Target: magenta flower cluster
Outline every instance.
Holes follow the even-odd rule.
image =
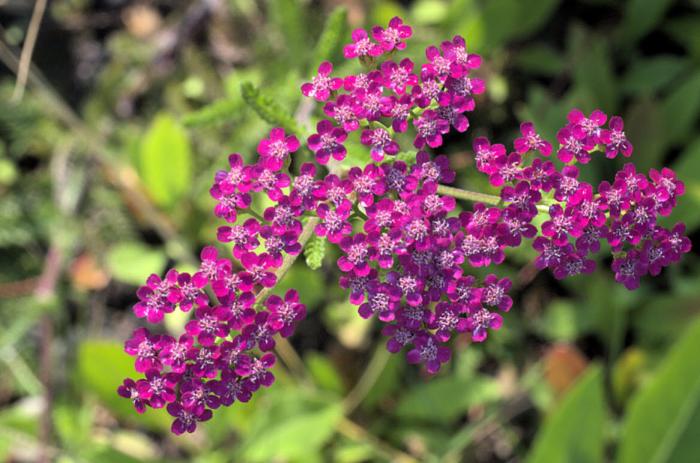
[[[154,325],[176,309],[193,314],[179,338],[138,328],[125,345],[143,379],[126,379],[117,392],[132,401],[137,411],[165,407],[174,418],[173,433],[193,432],[198,422],[208,420],[215,408],[249,400],[254,392],[273,383],[275,336],[290,337],[307,310],[293,289],[283,296],[269,295],[281,272],[300,252],[311,234],[339,246],[339,282],[362,317],[379,319],[389,352],[405,351],[408,362],[421,364],[433,375],[451,358],[450,339],[463,332],[479,343],[503,324],[502,314],[512,309],[511,280],[498,275],[497,267],[506,260],[506,251],[531,239],[538,269],[549,268],[557,279],[594,271],[593,255],[604,245],[612,251],[615,280],[634,290],[644,274],[658,275],[662,268],[678,261],[691,248],[682,223],[666,230],[657,219],[670,214],[684,188],[671,169],[651,170],[647,177],[628,164],[609,181],[594,186],[580,179],[577,164],[589,163],[597,151],[608,157],[631,156],[633,148],[625,135],[622,119],[596,110],[589,116],[573,109],[565,126],[557,133],[556,162],[550,158],[555,147],[538,133],[531,122],[524,122],[511,151],[482,137],[473,140],[474,164],[501,193],[497,197],[448,187],[456,177],[445,155],[431,155],[450,131],[464,132],[470,127],[466,113],[475,109],[475,97],[485,90],[484,82],[472,74],[481,65],[481,57],[467,51],[464,39],[458,36],[426,51],[426,62],[417,68],[411,60],[392,61],[393,54],[405,48],[413,30],[396,17],[386,27],[355,31],[344,51],[346,59],[358,59],[366,71],[343,77],[333,76],[332,63],[322,62],[315,77],[300,87],[303,94],[322,103],[323,118],[304,144],[317,162],[292,164],[292,155],[303,148],[296,136],[276,127],[259,143],[256,163],[247,165],[240,154],[229,155],[229,169],[217,172],[210,192],[216,203],[213,213],[227,224],[218,227],[217,238],[229,251],[223,256],[213,246],[202,250],[199,270],[192,275],[171,270],[162,279],[153,274],[139,291],[134,313]],[[347,165],[347,139],[354,134],[367,149],[371,161],[361,166]],[[255,195],[265,195],[270,206],[260,213],[252,209]],[[475,202],[471,211],[457,212],[457,199]],[[411,145],[408,157],[397,158],[402,143]]]

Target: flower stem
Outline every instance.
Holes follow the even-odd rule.
[[[320,222],[320,218],[316,217],[312,217],[305,224],[299,237],[298,241],[301,246],[302,251],[295,255],[286,254],[281,266],[274,272],[276,277],[276,284],[280,282],[285,275],[289,270],[296,260],[302,253],[304,247],[313,234],[315,226]],[[274,287],[274,285],[269,288],[264,288],[259,291],[256,296],[256,303],[262,303]]]
[[[493,195],[456,188],[443,185],[438,185],[437,192],[441,194],[464,200],[476,202],[480,202],[492,205],[498,205],[501,200],[500,196]]]
[[[502,206],[502,199],[498,196],[467,190],[442,185],[438,185],[437,193],[468,201],[479,202],[496,206]],[[549,211],[549,205],[543,204],[536,204],[537,210],[545,213]]]

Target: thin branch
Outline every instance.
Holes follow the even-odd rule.
[[[388,361],[390,354],[382,344],[377,348],[368,365],[353,388],[348,394],[343,401],[343,406],[346,416],[350,415],[364,399],[372,388],[376,383]]]
[[[493,195],[467,190],[457,188],[444,185],[437,185],[437,193],[468,201],[479,202],[496,206],[500,205],[502,200],[499,196]],[[537,204],[538,211],[545,212],[549,212],[549,206],[542,204]]]
[[[381,440],[358,424],[344,417],[337,425],[337,429],[339,433],[352,440],[369,444],[377,454],[394,463],[416,463],[419,461],[409,454],[395,448]]]
[[[26,35],[20,58],[16,81],[12,97],[12,102],[17,102],[21,100],[23,96],[29,74],[30,66],[40,27],[46,7],[47,0],[36,0]]]

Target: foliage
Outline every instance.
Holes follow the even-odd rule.
[[[483,72],[489,86],[471,123],[473,133],[509,139],[517,132],[517,119],[531,119],[550,138],[572,105],[588,112],[596,107],[625,116],[627,133],[638,151],[634,159],[646,168],[670,163],[685,183],[688,191],[669,223],[684,220],[696,238],[700,197],[700,5],[694,0],[575,1],[439,0],[348,2],[346,9],[333,10],[331,1],[158,2],[158,8],[121,2],[51,1],[33,58],[42,78],[32,80],[20,105],[10,100],[16,76],[5,72],[0,87],[0,364],[0,460],[35,461],[47,444],[40,428],[44,373],[42,351],[49,351],[52,395],[50,447],[58,461],[143,462],[176,461],[447,461],[694,461],[698,434],[697,324],[700,277],[697,254],[689,255],[679,269],[643,283],[638,294],[629,295],[600,270],[593,280],[560,283],[528,269],[529,254],[507,256],[519,290],[504,329],[484,348],[460,338],[453,366],[430,382],[400,362],[380,357],[373,348],[382,338],[373,326],[359,320],[342,292],[331,285],[335,250],[318,239],[304,255],[313,273],[299,259],[282,284],[306,288],[310,317],[290,343],[295,351],[274,369],[280,384],[246,404],[236,404],[192,437],[171,440],[164,416],[151,412],[141,418],[113,394],[128,365],[116,341],[133,329],[134,285],[172,262],[185,269],[215,230],[208,191],[214,171],[225,167],[226,155],[234,149],[246,156],[254,152],[256,140],[274,124],[303,136],[315,119],[298,122],[299,82],[311,77],[320,58],[335,62],[352,29],[401,15],[416,26],[414,50],[443,36],[460,33],[490,64]],[[472,139],[450,139],[445,148],[460,183],[484,189],[468,152]],[[12,51],[18,56],[31,11],[2,9],[4,33]],[[45,270],[48,249],[60,251],[60,273],[49,298],[35,293],[37,278]],[[604,165],[594,163],[586,181],[595,182],[610,174]],[[218,3],[221,10],[201,16],[196,8]],[[46,318],[54,325],[51,337],[40,327]],[[161,37],[175,37],[174,47]]]

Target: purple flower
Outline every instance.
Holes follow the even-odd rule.
[[[332,118],[347,132],[353,132],[359,128],[358,114],[361,112],[361,108],[356,99],[351,95],[342,94],[334,101],[329,101],[324,107],[324,112],[327,116]]]
[[[354,191],[357,195],[359,202],[366,207],[371,206],[374,202],[375,195],[383,195],[386,190],[386,186],[383,180],[383,171],[374,164],[369,164],[363,170],[357,167],[351,168],[348,174],[348,179],[351,183]]]
[[[399,146],[395,141],[391,139],[391,135],[384,128],[376,128],[378,129],[363,130],[361,137],[361,143],[371,147],[371,157],[374,162],[381,162],[384,158],[385,154],[392,155],[396,155],[399,151]]]
[[[417,132],[414,142],[414,146],[421,150],[426,144],[432,148],[436,148],[442,145],[443,141],[442,135],[448,133],[450,125],[448,121],[442,119],[436,111],[428,109],[413,122]]]
[[[187,353],[192,348],[193,342],[193,338],[187,334],[183,334],[176,340],[169,337],[163,337],[162,348],[159,354],[160,359],[163,365],[169,366],[172,371],[176,373],[184,373],[186,369]]]
[[[176,375],[171,373],[161,375],[159,370],[151,369],[145,372],[146,378],[138,381],[136,385],[139,393],[139,397],[148,400],[149,406],[155,409],[163,408],[166,403],[174,402],[176,398],[174,387],[177,382]]]
[[[132,334],[131,338],[125,342],[124,350],[128,354],[136,357],[135,364],[136,371],[141,372],[146,372],[147,370],[154,369],[158,370],[162,368],[159,354],[161,349],[161,337],[158,335],[153,335],[145,328],[138,328]]]
[[[257,391],[261,386],[268,387],[274,382],[274,375],[269,370],[276,363],[276,358],[272,353],[268,353],[259,358],[254,358],[251,367],[251,373],[243,380],[244,386],[248,391],[253,392]]]
[[[512,306],[513,301],[507,293],[511,289],[512,285],[511,281],[507,278],[499,279],[495,274],[490,274],[485,277],[481,297],[482,303],[488,306],[495,307],[503,311],[509,311]]]
[[[343,49],[344,56],[346,59],[350,59],[358,57],[361,58],[373,58],[381,55],[384,50],[380,45],[372,41],[368,36],[367,32],[363,29],[355,29],[352,33],[352,39],[353,43],[345,45]]]
[[[382,74],[384,86],[391,89],[399,95],[403,95],[406,91],[406,88],[410,86],[414,86],[418,84],[418,76],[413,73],[414,64],[410,59],[405,58],[398,64],[392,61],[387,61],[383,62],[380,69]]]
[[[301,90],[304,96],[312,97],[321,102],[326,101],[331,96],[331,92],[338,90],[343,84],[343,80],[339,78],[335,78],[329,77],[334,68],[331,63],[326,61],[326,62],[321,63],[318,69],[318,74],[314,77],[310,83],[305,83],[301,86]]]
[[[369,274],[370,270],[369,261],[372,257],[372,253],[370,249],[369,244],[364,234],[357,234],[353,237],[346,237],[341,240],[340,246],[345,255],[341,256],[337,261],[339,269],[346,273],[352,273],[358,276],[365,276]]]
[[[600,140],[605,146],[606,157],[612,159],[616,157],[618,153],[622,153],[626,157],[630,157],[633,150],[633,146],[628,140],[623,129],[624,129],[624,123],[621,117],[617,116],[611,117],[608,125],[610,129],[605,129],[600,132]]]
[[[196,310],[194,319],[188,322],[185,327],[186,331],[190,336],[197,337],[198,342],[203,346],[212,346],[215,342],[217,338],[225,338],[228,334],[228,326],[226,322],[230,316],[230,312],[224,307],[220,306],[216,308],[202,307]]]
[[[639,288],[640,278],[648,273],[648,265],[644,258],[644,256],[639,250],[631,250],[626,255],[614,258],[612,264],[612,269],[615,273],[615,280],[623,285],[629,290],[633,290]]]
[[[539,151],[544,156],[548,156],[551,154],[552,148],[551,144],[541,138],[541,136],[536,133],[532,122],[523,122],[520,126],[520,131],[523,136],[521,138],[517,138],[514,142],[514,146],[517,153],[523,154],[529,151]]]
[[[341,128],[334,127],[330,121],[323,119],[317,125],[317,133],[312,135],[308,139],[308,143],[309,147],[315,154],[317,162],[324,165],[328,163],[330,157],[339,161],[344,159],[347,152],[343,144],[347,137],[347,133]]]
[[[482,342],[486,340],[489,329],[498,330],[502,325],[503,320],[501,316],[482,307],[480,307],[471,312],[468,318],[468,330],[471,331],[473,342]]]
[[[402,50],[406,47],[405,40],[411,37],[412,33],[412,29],[410,26],[403,24],[402,18],[395,17],[390,20],[388,27],[385,29],[379,26],[372,27],[372,36],[379,44],[386,53],[395,49]]]
[[[490,175],[496,173],[498,166],[497,160],[506,156],[506,150],[503,144],[492,144],[484,137],[477,137],[473,143],[473,147],[477,169],[481,172]]]
[[[597,109],[592,112],[590,117],[586,117],[579,109],[572,109],[567,117],[568,121],[572,124],[572,131],[574,136],[579,139],[589,139],[593,145],[599,143],[602,130],[601,127],[605,124],[607,117],[603,112]]]
[[[571,161],[575,158],[578,162],[585,164],[589,162],[591,157],[589,152],[596,146],[590,137],[583,138],[577,137],[575,131],[568,126],[559,130],[556,136],[561,146],[556,155],[560,161],[567,163]]]
[[[175,309],[175,304],[168,298],[172,287],[177,283],[177,273],[174,274],[170,273],[168,278],[162,280],[157,275],[153,274],[148,278],[146,285],[139,288],[137,294],[139,301],[133,308],[134,314],[139,318],[146,318],[149,323],[159,323],[163,318],[165,313],[172,313]]]
[[[271,314],[268,321],[273,330],[280,333],[285,338],[291,336],[297,323],[303,319],[306,315],[306,309],[305,305],[299,303],[299,295],[296,290],[290,289],[286,293],[283,299],[276,295],[272,295],[266,299],[265,305]]]
[[[430,374],[436,374],[439,370],[442,364],[450,360],[451,356],[451,351],[447,347],[439,345],[435,337],[427,334],[416,335],[413,341],[414,348],[407,353],[407,358],[408,362],[413,364],[424,363],[426,367],[426,371]]]
[[[222,226],[217,229],[217,239],[223,243],[233,243],[234,246],[232,252],[234,257],[239,259],[243,253],[255,250],[260,244],[257,236],[260,230],[260,224],[255,218],[250,218],[241,225],[227,226]]]
[[[184,407],[178,402],[168,404],[167,410],[170,415],[176,418],[172,424],[171,430],[175,435],[180,435],[186,432],[191,433],[195,431],[197,422],[202,422],[211,419],[212,415],[211,410],[205,409],[189,409]]]
[[[148,400],[141,396],[136,383],[132,378],[126,378],[123,382],[123,384],[118,387],[117,392],[120,396],[131,400],[137,413],[141,414],[145,412],[147,406],[149,405]]]
[[[284,129],[280,128],[273,128],[268,139],[261,140],[257,147],[257,151],[260,155],[263,166],[273,171],[279,170],[283,167],[286,160],[290,154],[298,150],[300,146],[298,139],[293,135],[285,135]]]
[[[351,207],[349,201],[333,209],[326,204],[320,204],[317,210],[318,217],[322,220],[314,229],[317,236],[326,236],[329,242],[334,243],[339,243],[343,237],[349,235],[352,231],[352,227],[348,220],[351,212]]]

